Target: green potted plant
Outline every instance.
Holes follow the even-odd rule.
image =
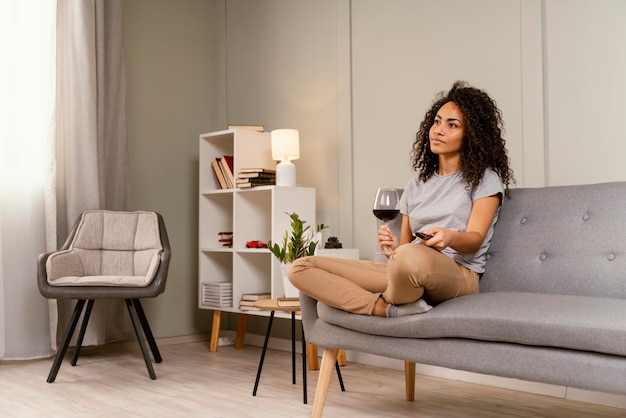
[[[280,261],[286,296],[298,296],[298,292],[287,279],[287,272],[292,262],[299,258],[313,255],[317,246],[319,238],[319,232],[328,227],[323,224],[318,224],[313,232],[311,225],[307,225],[307,220],[301,220],[298,214],[294,212],[290,214],[285,212],[291,219],[291,231],[286,230],[281,244],[269,242],[267,242],[267,247],[274,256]]]

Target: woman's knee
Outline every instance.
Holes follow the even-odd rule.
[[[393,275],[400,275],[404,276],[408,275],[412,275],[419,272],[429,271],[434,265],[434,256],[436,256],[435,250],[429,247],[417,244],[406,244],[397,248],[396,250],[390,259],[388,265],[389,273]]]
[[[293,261],[287,273],[289,281],[293,284],[296,285],[308,269],[312,268],[313,266],[312,260],[309,259],[312,257],[303,257]]]

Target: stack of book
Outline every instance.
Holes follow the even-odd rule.
[[[227,247],[232,248],[233,237],[233,233],[231,232],[218,232],[218,241],[223,247]]]
[[[235,187],[234,168],[234,160],[233,156],[225,155],[221,157],[216,157],[214,161],[212,161],[212,167],[215,175],[219,184],[222,189],[230,189]]]
[[[228,307],[232,306],[232,283],[224,283],[220,282],[216,283],[210,283],[202,282],[201,304],[204,306],[217,307]]]
[[[239,188],[246,188],[259,186],[276,185],[276,171],[272,169],[260,168],[245,168],[240,170],[237,176],[236,185]]]
[[[254,302],[260,300],[271,299],[271,293],[248,293],[242,295],[240,302],[240,310],[245,311],[257,311],[261,309],[254,306]]]

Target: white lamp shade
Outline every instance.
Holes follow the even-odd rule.
[[[273,160],[282,161],[286,160],[289,161],[297,159],[300,157],[299,141],[299,131],[295,129],[277,129],[271,131],[271,138],[272,158]]]

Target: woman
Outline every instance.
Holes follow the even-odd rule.
[[[448,93],[440,93],[420,125],[412,151],[412,167],[418,174],[406,184],[400,203],[402,218],[400,237],[394,236],[387,226],[381,226],[377,235],[380,247],[387,246],[394,250],[387,263],[322,257],[308,257],[295,260],[289,272],[289,279],[298,289],[331,306],[358,314],[394,317],[427,312],[433,304],[464,295],[479,293],[479,276],[484,272],[486,254],[503,196],[508,193],[509,185],[514,181],[503,138],[501,113],[496,104],[485,92],[469,86],[464,82],[456,82]],[[416,232],[432,235],[413,239]]]

